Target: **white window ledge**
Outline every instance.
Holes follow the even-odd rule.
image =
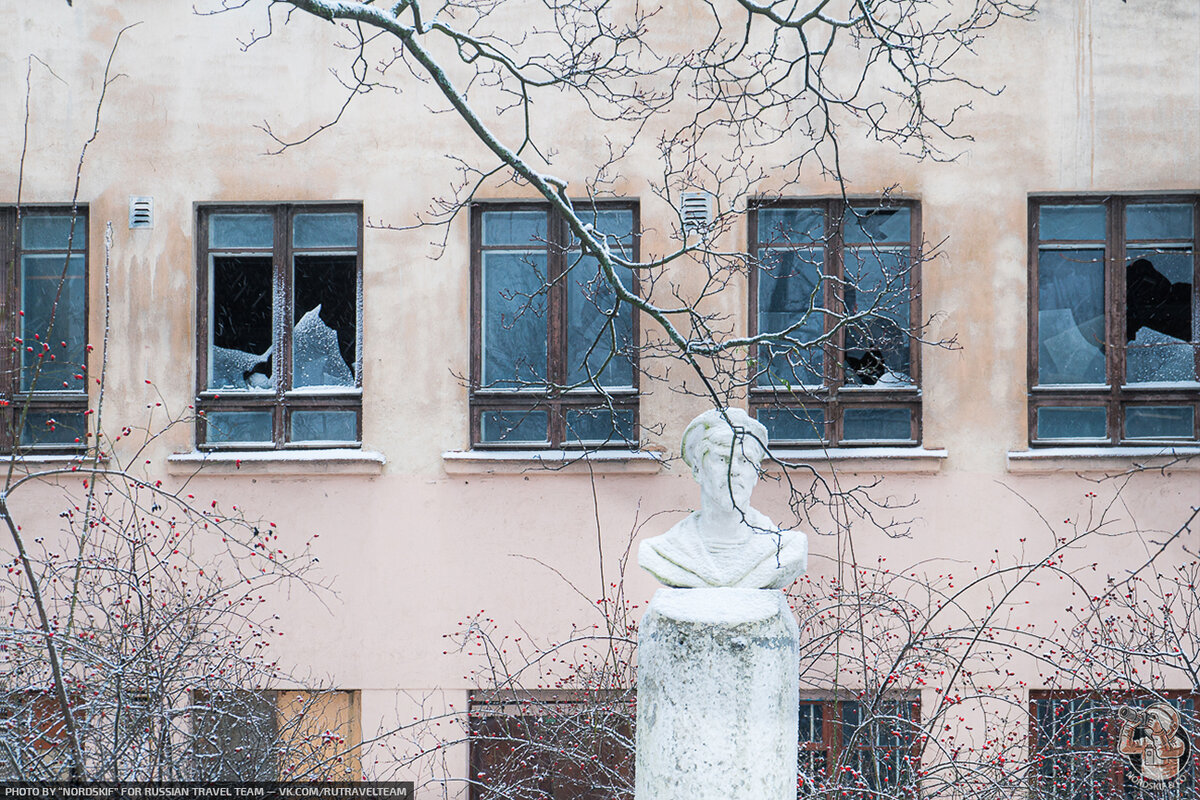
[[[380,453],[349,448],[333,449],[205,452],[195,451],[170,455],[167,460],[167,472],[173,475],[250,475],[277,476],[336,475],[380,475],[387,459]]]
[[[444,452],[442,456],[444,468],[448,475],[521,474],[654,474],[660,471],[663,461],[661,454],[647,451],[619,450],[597,450],[588,452],[565,450],[470,450]]]
[[[1168,467],[1173,470],[1188,471],[1200,471],[1200,447],[1192,446],[1164,447],[1059,447],[1012,451],[1007,454],[1007,468],[1010,473],[1038,474],[1060,472],[1097,473],[1122,473],[1142,468],[1152,470]]]
[[[939,472],[948,455],[946,449],[931,449],[907,447],[881,447],[856,448],[771,448],[772,455],[779,461],[795,464],[803,464],[819,469],[826,469],[849,474],[933,474]],[[779,473],[783,468],[775,461],[764,461],[764,467],[768,473]]]
[[[83,472],[92,468],[95,463],[92,458],[78,455],[57,455],[30,453],[24,453],[16,456],[8,455],[0,456],[0,472],[7,473],[9,464],[15,461],[14,473],[25,474],[47,471],[74,471]],[[100,469],[108,468],[108,458],[102,458],[97,464]]]

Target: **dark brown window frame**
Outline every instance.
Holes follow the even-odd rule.
[[[821,696],[807,695],[800,698],[800,707],[819,707],[821,711],[821,741],[804,738],[803,724],[800,735],[801,770],[805,769],[804,752],[817,754],[806,764],[811,768],[824,755],[824,780],[828,781],[840,767],[851,766],[844,756],[849,746],[858,754],[873,754],[877,748],[875,741],[859,740],[848,746],[845,740],[848,732],[844,717],[845,707],[850,704],[858,706],[861,711],[864,705],[862,701],[838,695]],[[921,721],[921,707],[919,695],[884,696],[880,702],[888,704],[909,704],[911,715],[907,720],[912,734],[908,754],[915,766],[921,755],[920,737],[918,731]],[[885,787],[895,793],[897,797],[918,797],[920,780],[913,776],[911,783]],[[883,787],[860,787],[864,797],[874,797]],[[855,797],[857,789],[835,782],[847,797]],[[878,721],[871,724],[882,724]]]
[[[1200,709],[1200,694],[1191,690],[1167,690],[1151,692],[1126,691],[1104,692],[1089,690],[1056,689],[1052,690],[1030,690],[1028,704],[1029,723],[1028,748],[1031,763],[1029,776],[1036,789],[1035,797],[1056,798],[1053,788],[1044,785],[1043,762],[1046,757],[1053,757],[1055,748],[1044,746],[1040,737],[1038,704],[1057,701],[1066,702],[1085,700],[1113,706],[1155,700],[1192,700],[1194,716]],[[1084,755],[1088,752],[1103,752],[1111,761],[1110,769],[1103,773],[1108,785],[1086,790],[1096,800],[1106,800],[1110,797],[1124,797],[1124,771],[1113,743],[1117,734],[1116,730],[1106,731],[1108,738],[1105,751],[1079,751],[1074,755]],[[1200,743],[1192,742],[1191,758],[1193,775],[1200,771],[1200,751],[1195,747]],[[1066,795],[1072,798],[1087,797],[1077,790]],[[1068,752],[1061,755],[1073,755]]]
[[[468,694],[469,775],[469,800],[499,800],[500,796],[488,788],[487,782],[485,749],[489,741],[498,738],[488,728],[495,729],[495,720],[512,720],[532,742],[540,719],[555,708],[603,711],[606,705],[616,706],[625,705],[623,711],[614,712],[617,724],[621,725],[623,715],[630,726],[619,733],[631,745],[627,753],[620,752],[620,740],[609,743],[615,745],[610,751],[616,760],[601,767],[616,771],[625,770],[630,791],[626,798],[614,798],[608,794],[602,794],[603,800],[633,800],[634,754],[632,744],[636,694],[634,690],[476,690]],[[580,796],[579,775],[572,775],[565,781],[555,779],[563,774],[549,757],[550,745],[533,745],[535,764],[520,763],[539,779],[538,789],[548,798],[559,800],[592,798],[592,793]],[[502,734],[516,739],[520,734]],[[521,744],[519,739],[513,745],[514,749]]]
[[[86,436],[75,444],[31,444],[18,441],[17,429],[24,415],[84,415],[85,423],[90,430],[89,400],[85,381],[77,390],[52,390],[42,387],[30,392],[21,390],[21,352],[16,340],[20,337],[19,313],[22,309],[22,293],[20,259],[25,250],[21,245],[20,219],[32,215],[74,215],[74,222],[69,249],[60,248],[63,255],[81,254],[84,259],[83,317],[86,325],[89,320],[89,275],[91,235],[89,228],[89,213],[87,204],[51,204],[0,205],[0,239],[3,249],[0,279],[3,283],[3,307],[10,310],[0,314],[0,341],[13,344],[0,349],[0,401],[3,405],[3,421],[0,425],[0,452],[71,454],[82,452],[87,446]],[[75,246],[75,237],[81,229],[84,235],[83,248]],[[59,250],[37,250],[28,252],[55,253]],[[34,344],[21,342],[20,346],[30,347]]]
[[[470,436],[472,447],[482,449],[631,448],[637,443],[616,438],[602,443],[566,441],[566,412],[571,409],[593,409],[611,404],[613,412],[632,411],[632,428],[635,438],[639,423],[640,379],[638,365],[639,313],[632,312],[632,339],[633,347],[632,386],[599,392],[580,389],[550,394],[538,390],[482,389],[483,336],[482,253],[491,248],[483,246],[482,225],[484,213],[491,211],[544,211],[547,215],[547,345],[547,379],[553,385],[565,385],[567,364],[567,322],[566,281],[559,280],[566,267],[570,234],[566,222],[545,202],[517,201],[489,201],[472,203],[470,211],[470,273],[471,277],[470,322]],[[508,411],[518,414],[544,410],[548,415],[548,436],[545,442],[484,442],[481,433],[481,415],[488,411]],[[632,213],[632,259],[638,259],[640,244],[640,214],[638,201],[633,200],[580,201],[578,208],[591,208],[598,212],[624,210]],[[511,249],[512,245],[495,245],[495,249]],[[633,277],[636,292],[636,273]]]
[[[1193,193],[1085,193],[1031,195],[1028,200],[1028,261],[1029,265],[1028,314],[1027,429],[1030,446],[1143,446],[1193,444],[1200,439],[1200,388],[1143,388],[1125,383],[1126,262],[1125,207],[1131,203],[1191,203],[1193,207],[1193,337],[1200,308],[1200,260],[1195,249],[1200,235],[1200,195]],[[1104,292],[1105,324],[1105,386],[1100,388],[1088,384],[1079,389],[1063,385],[1039,386],[1038,256],[1040,244],[1097,244],[1099,240],[1039,240],[1039,209],[1045,205],[1103,205],[1106,209],[1105,238],[1102,243],[1105,253]],[[1123,436],[1126,408],[1162,404],[1188,405],[1193,408],[1193,433],[1191,439],[1130,439]],[[1037,434],[1037,409],[1045,407],[1103,407],[1106,411],[1106,437],[1102,439],[1038,439]],[[1200,376],[1200,353],[1198,349],[1197,368]]]
[[[296,202],[290,203],[256,202],[252,203],[209,203],[196,205],[197,321],[197,369],[196,376],[197,446],[204,450],[322,449],[331,446],[326,442],[290,442],[291,413],[308,410],[353,411],[356,416],[356,442],[337,442],[336,447],[360,447],[362,439],[363,243],[363,204],[356,202]],[[273,319],[273,341],[279,345],[280,357],[273,369],[277,376],[273,392],[212,391],[207,387],[209,340],[209,218],[219,213],[253,213],[272,214],[274,221],[274,243],[271,250],[274,292],[272,299]],[[356,248],[356,295],[357,299],[355,387],[344,391],[292,389],[292,339],[290,322],[293,316],[292,219],[298,213],[355,213],[358,218],[358,236]],[[272,442],[207,443],[205,414],[212,412],[265,411],[272,412]],[[263,254],[265,249],[244,249],[245,254]],[[220,253],[235,252],[235,248],[221,248]],[[321,252],[318,248],[304,248],[305,252]]]
[[[839,328],[825,349],[822,362],[823,382],[821,387],[790,389],[758,386],[754,375],[750,376],[749,399],[751,415],[763,410],[784,410],[797,407],[823,410],[826,436],[821,440],[796,440],[795,446],[836,447],[915,447],[921,445],[923,432],[920,345],[916,339],[909,338],[912,387],[879,389],[870,386],[846,385],[844,377],[845,328]],[[841,223],[844,207],[908,208],[910,212],[909,265],[909,317],[912,324],[921,319],[921,305],[922,223],[920,202],[914,198],[840,197],[763,201],[752,206],[748,215],[748,237],[751,254],[756,257],[761,247],[784,244],[759,240],[758,212],[768,208],[821,209],[825,216],[825,265],[833,279],[824,281],[821,302],[825,308],[838,308],[838,280],[843,275],[845,247]],[[910,439],[904,440],[844,439],[844,414],[846,409],[905,408],[910,411]],[[749,304],[748,330],[751,336],[758,335],[758,270],[752,269],[749,276],[748,296]],[[829,333],[838,323],[827,313],[824,318],[824,332]]]

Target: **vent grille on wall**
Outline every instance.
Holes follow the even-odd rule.
[[[129,222],[128,227],[132,229],[139,228],[153,228],[153,197],[130,197],[129,206]]]
[[[711,224],[711,195],[705,192],[690,192],[681,194],[680,209],[685,232],[703,230]]]

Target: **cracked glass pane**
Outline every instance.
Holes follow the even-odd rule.
[[[761,242],[800,244],[821,244],[825,234],[825,217],[824,210],[820,208],[763,208],[758,211],[758,225],[757,238]]]
[[[354,213],[297,213],[293,220],[293,246],[298,249],[307,248],[321,248],[342,247],[353,249],[358,245],[358,215]]]
[[[846,312],[853,315],[866,314],[864,318],[848,325],[845,336],[846,385],[876,386],[876,388],[911,385],[911,351],[907,334],[910,324],[910,299],[907,249],[860,249],[846,250],[844,265]]]
[[[357,271],[355,257],[295,255],[294,260],[293,387],[352,387],[356,385],[355,374],[357,339]]]
[[[547,215],[545,211],[489,211],[482,215],[482,245],[516,245],[521,246],[544,241],[546,237],[546,225]]]
[[[823,298],[822,276],[824,251],[819,249],[770,249],[761,252],[762,266],[758,274],[758,329],[760,333],[776,333],[797,325],[789,337],[799,341],[816,341],[824,332]],[[820,345],[806,348],[794,348],[783,342],[758,346],[759,361],[755,366],[758,384],[762,386],[818,386],[822,384],[823,351]]]
[[[1131,439],[1192,438],[1194,434],[1194,409],[1190,406],[1130,406],[1125,409],[1125,437]]]
[[[66,250],[69,244],[72,251],[87,249],[87,229],[86,218],[81,215],[75,217],[72,227],[72,215],[27,213],[21,219],[21,250]]]
[[[1192,239],[1193,234],[1193,207],[1189,204],[1132,204],[1126,207],[1126,240],[1136,240]]]
[[[318,441],[331,442],[358,442],[356,412],[344,410],[306,410],[291,412],[291,441],[296,442]]]
[[[609,443],[630,443],[634,441],[634,415],[632,410],[622,409],[594,408],[596,409],[567,409],[565,413],[566,437],[568,442]]]
[[[229,411],[227,412],[210,412],[205,415],[206,425],[206,442],[213,443],[270,442],[273,438],[272,411]]]
[[[773,444],[780,442],[819,442],[825,440],[825,412],[822,407],[806,408],[760,409],[756,412],[756,417],[768,430],[768,441]]]
[[[911,212],[909,208],[865,208],[859,207],[847,211],[843,220],[844,230],[843,239],[848,244],[862,243],[907,242],[911,240]]]
[[[1190,382],[1196,380],[1195,347],[1192,343],[1193,333],[1193,253],[1189,250],[1135,249],[1127,250],[1128,262],[1126,273],[1126,375],[1127,383],[1170,382]]]
[[[545,386],[547,361],[546,252],[523,251],[487,251],[482,254],[482,299],[483,311],[482,348],[483,353],[482,388],[514,388],[532,385]]]
[[[1042,250],[1039,254],[1038,279],[1038,343],[1039,347],[1038,384],[1101,384],[1105,383],[1104,251],[1100,249],[1078,250]]]
[[[215,249],[232,248],[273,248],[274,220],[272,214],[258,214],[213,214],[209,220],[209,233],[210,247]]]
[[[86,440],[87,416],[83,413],[45,413],[30,409],[26,416],[24,428],[21,437],[21,446],[28,447],[60,445],[73,447],[84,444]]]
[[[208,389],[213,390],[269,390],[273,388],[272,281],[272,260],[270,256],[212,256],[211,310]]]
[[[843,417],[843,440],[910,440],[912,436],[911,425],[911,410],[907,408],[846,408]]]
[[[1037,439],[1105,439],[1107,435],[1107,409],[1103,407],[1039,407],[1037,411]]]
[[[567,333],[568,383],[593,382],[603,387],[632,387],[633,321],[631,306],[622,303],[617,309],[615,293],[611,285],[600,272],[598,260],[591,257],[582,257],[576,252],[571,254],[572,262],[567,283]],[[632,279],[630,270],[617,267],[619,278],[629,287]]]
[[[480,420],[481,441],[489,443],[530,443],[543,444],[548,441],[547,431],[548,425],[548,412],[535,410],[518,410],[507,411],[485,411],[481,413]]]
[[[1042,205],[1039,210],[1039,239],[1044,240],[1105,240],[1106,208],[1102,205],[1094,205]]]
[[[83,391],[85,382],[79,377],[86,355],[87,322],[85,312],[86,284],[84,255],[78,254],[68,256],[64,254],[21,255],[21,296],[20,337],[23,341],[21,387],[23,391]]]

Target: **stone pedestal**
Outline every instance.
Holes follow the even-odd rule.
[[[663,589],[653,597],[639,629],[636,767],[636,800],[796,800],[799,686],[798,688],[798,627],[782,593],[777,590],[721,588]]]

